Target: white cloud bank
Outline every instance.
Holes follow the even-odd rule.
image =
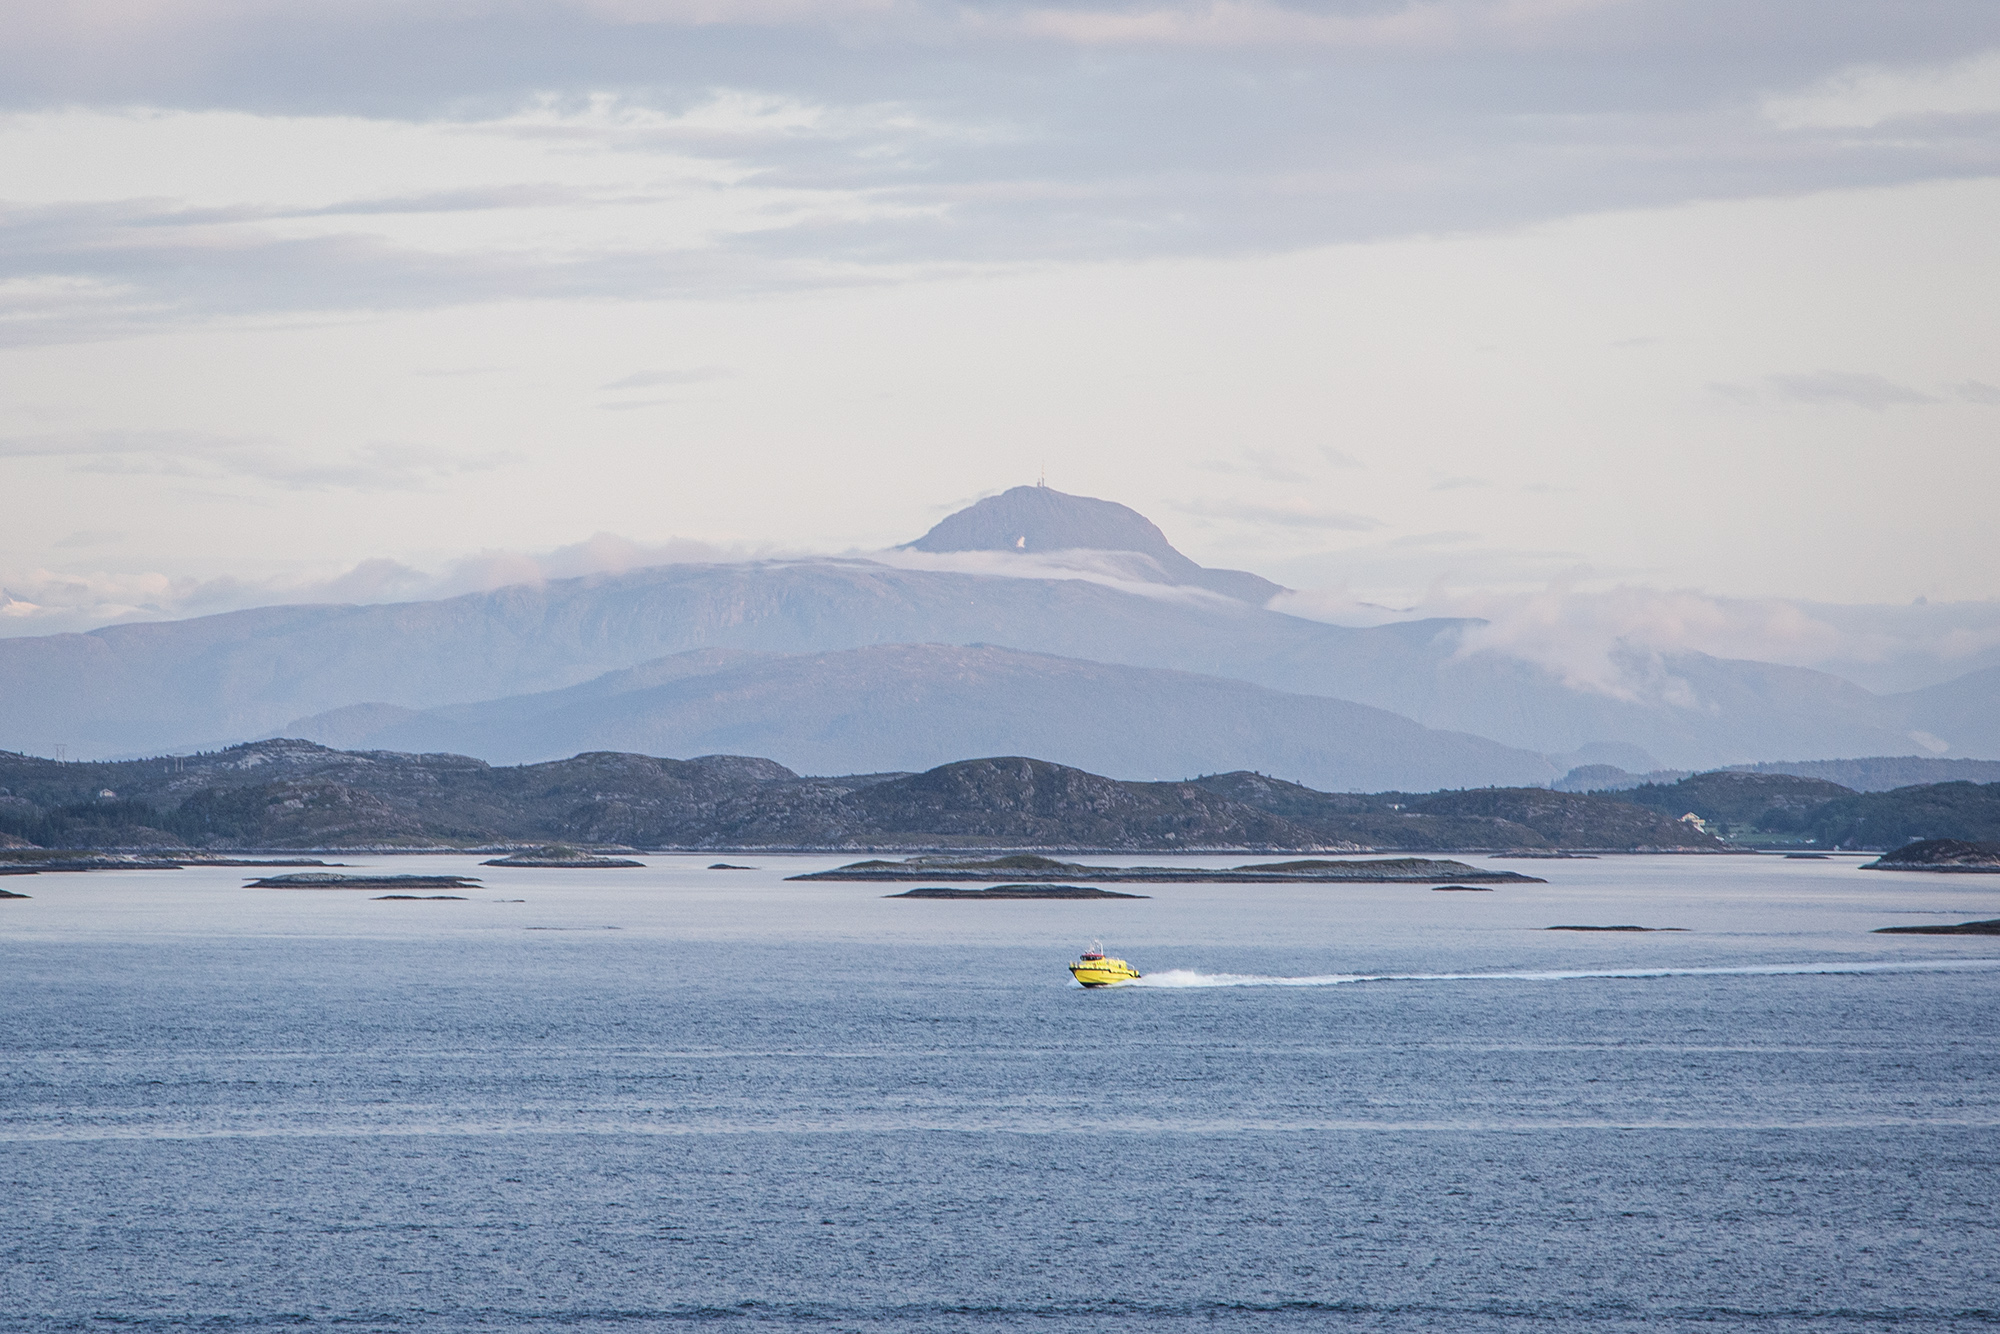
[[[890,222],[926,212],[880,195],[831,183],[786,186],[759,176],[751,161],[808,143],[877,152],[931,133],[904,115],[860,109],[836,111],[780,97],[721,92],[671,114],[602,93],[578,100],[543,97],[502,116],[416,122],[349,116],[270,116],[237,111],[69,109],[0,115],[0,346],[127,335],[224,319],[434,308],[481,301],[586,297],[631,300],[845,282],[829,265],[733,250],[769,232]]]
[[[1369,605],[1346,591],[1299,591],[1278,596],[1272,609],[1343,624],[1378,624],[1421,616],[1478,618],[1486,623],[1464,635],[1462,653],[1491,653],[1547,667],[1569,686],[1621,699],[1675,703],[1675,679],[1666,665],[1677,653],[1770,662],[1831,672],[1882,693],[1916,688],[2000,663],[2000,601],[1882,605],[1837,605],[1785,599],[1728,598],[1690,589],[1665,589],[1627,584],[1587,587],[1558,583],[1536,592],[1434,589],[1417,605],[1391,609]]]
[[[642,543],[610,533],[599,533],[586,540],[541,552],[489,549],[444,562],[435,570],[424,570],[391,558],[366,559],[345,570],[263,578],[175,576],[155,571],[59,571],[41,568],[0,571],[0,637],[83,631],[111,624],[181,618],[261,606],[303,603],[377,603],[424,600],[596,574],[616,574],[656,565],[770,558],[778,552],[680,539]]]

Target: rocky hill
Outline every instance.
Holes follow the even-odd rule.
[[[1675,783],[1643,785],[1617,794],[1628,801],[1670,815],[1693,812],[1726,837],[1773,836],[1793,843],[1830,848],[1892,849],[1917,840],[1947,838],[1971,840],[2000,839],[2000,783],[1934,782],[1880,791],[1858,792],[1825,780],[1782,773],[1729,771],[1698,774]]]
[[[1715,850],[1722,845],[1651,812],[1617,801],[1527,789],[1362,796],[1331,794],[1242,773],[1185,782],[1127,782],[1036,759],[1005,757],[954,762],[927,771],[813,779],[766,760],[731,755],[678,760],[600,751],[548,763],[505,768],[457,755],[342,751],[290,739],[257,743],[193,757],[71,764],[0,753],[0,831],[44,847],[261,849],[562,843],[601,846],[714,848],[797,847],[892,848],[1016,847],[1167,851],[1190,848],[1439,851],[1580,848]]]
[[[1919,840],[1947,839],[2000,843],[2000,783],[1947,782],[1873,793],[1849,794],[1828,802],[1810,814],[1804,825],[1821,846],[1872,849],[1894,849]]]
[[[0,751],[0,848],[306,848],[558,842],[643,847],[1045,847],[1167,850],[1187,846],[1382,851],[1718,851],[1726,844],[1676,818],[1692,809],[1718,831],[1773,834],[1803,846],[1891,849],[1919,839],[2000,840],[2000,785],[1951,782],[1860,794],[1812,779],[1724,771],[1612,795],[1507,787],[1419,792],[1331,793],[1243,770],[1178,782],[1125,782],[1061,764],[1017,757],[960,761],[917,772],[806,778],[769,759],[727,754],[684,760],[599,751],[539,764],[503,767],[455,754],[339,750],[301,740],[272,740],[191,756],[115,762],[61,762]]]
[[[464,845],[547,840],[638,847],[765,847],[1027,846],[1121,848],[1225,847],[1307,849],[1321,845],[1312,832],[1189,784],[1125,783],[1042,761],[1015,758],[966,761],[915,774],[807,779],[768,761],[723,755],[687,761],[598,752],[547,764],[503,768],[455,755],[338,751],[298,741],[273,741],[181,760],[67,764],[0,755],[0,781],[7,788],[6,827],[43,845],[259,848]]]
[[[1693,813],[1725,835],[1752,833],[1810,836],[1812,815],[1832,801],[1854,795],[1849,788],[1821,779],[1778,773],[1717,771],[1693,775],[1673,783],[1641,785],[1619,793],[1626,801],[1674,816]]]
[[[1256,774],[1239,772],[1198,779],[1199,785],[1243,803],[1261,808],[1340,843],[1383,850],[1604,850],[1717,851],[1720,841],[1682,822],[1641,806],[1604,796],[1563,793],[1539,788],[1490,788],[1427,793],[1330,794]]]

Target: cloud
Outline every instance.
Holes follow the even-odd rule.
[[[123,541],[126,535],[123,530],[79,530],[57,540],[53,545],[58,549],[86,548],[113,545]]]
[[[8,55],[42,58],[41,76],[144,78],[163,55],[223,64],[243,49],[287,49],[287,30],[343,45],[416,27],[482,26],[517,41],[535,32],[543,36],[542,59],[598,55],[547,48],[551,31],[729,28],[839,31],[852,43],[872,39],[956,46],[1017,42],[1024,36],[1077,44],[1239,48],[1285,43],[1367,50],[1450,50],[1468,47],[1534,47],[1561,40],[1576,22],[1622,8],[1645,8],[1628,0],[1432,0],[1377,6],[1376,12],[1342,16],[1255,0],[1225,0],[1137,9],[971,6],[891,0],[430,0],[293,0],[101,0],[90,6],[44,6],[24,11],[0,43]],[[600,65],[621,52],[599,54]]]
[[[222,219],[233,221],[241,220],[449,213],[560,206],[587,202],[591,196],[584,190],[545,184],[509,184],[417,193],[398,196],[346,200],[316,208],[275,210],[247,218],[239,216]]]
[[[380,603],[421,597],[435,588],[435,578],[405,563],[387,558],[370,558],[362,561],[346,572],[321,582],[304,584],[298,591],[306,594],[306,600],[346,603]]]
[[[1269,450],[1245,450],[1232,457],[1212,459],[1198,462],[1193,465],[1204,470],[1228,475],[1253,477],[1266,481],[1284,484],[1298,484],[1307,482],[1310,478],[1287,458]]]
[[[1882,692],[1916,688],[2000,662],[2000,601],[1885,606],[1817,604],[1797,600],[1729,598],[1691,589],[1664,589],[1629,583],[1587,588],[1574,580],[1557,580],[1536,591],[1432,588],[1417,605],[1391,609],[1370,605],[1344,589],[1304,590],[1274,599],[1274,610],[1344,624],[1376,624],[1415,617],[1474,618],[1484,623],[1463,634],[1461,654],[1494,654],[1542,665],[1573,687],[1616,698],[1698,706],[1674,672],[1674,658],[1687,653],[1778,663],[1832,672]]]
[[[1939,402],[1938,397],[1874,374],[1825,370],[1808,374],[1780,374],[1768,376],[1756,385],[1712,384],[1713,392],[1732,401],[1747,404],[1775,401],[1817,406],[1856,407],[1879,412],[1891,407],[1925,405]]]
[[[483,592],[509,586],[601,574],[616,575],[660,565],[724,563],[778,557],[782,554],[770,548],[750,545],[725,546],[689,539],[673,538],[658,542],[642,542],[602,531],[583,541],[539,553],[493,548],[454,560],[431,579],[430,590],[422,596],[447,596],[470,592]]]
[[[691,27],[726,25],[759,26],[817,26],[856,16],[886,15],[899,8],[895,0],[563,0],[570,7],[615,23]]]
[[[900,548],[866,553],[864,558],[872,563],[917,570],[967,574],[996,578],[1081,580],[1154,600],[1242,607],[1241,600],[1197,587],[1173,583],[1156,560],[1139,553],[1081,549],[1021,554],[1005,551],[924,552]]]
[[[1532,662],[1551,670],[1570,686],[1622,699],[1642,699],[1688,707],[1693,700],[1665,663],[1676,653],[1694,651],[1726,657],[1763,656],[1765,661],[1827,656],[1839,644],[1838,632],[1789,603],[1734,601],[1687,591],[1624,586],[1590,594],[1555,585],[1542,593],[1501,597],[1475,595],[1458,601],[1479,606],[1485,623],[1464,635],[1460,654],[1492,653]]]
[[[499,469],[515,459],[503,450],[469,455],[413,443],[375,442],[331,456],[317,455],[272,439],[215,435],[188,431],[98,431],[0,438],[0,458],[53,458],[66,460],[73,471],[123,475],[153,475],[215,481],[235,479],[255,481],[294,491],[346,490],[367,492],[431,489],[454,477]]]
[[[542,98],[500,117],[412,124],[351,118],[257,117],[222,111],[129,114],[81,110],[0,117],[0,155],[11,160],[8,200],[0,205],[0,344],[34,344],[137,333],[158,327],[297,312],[366,312],[424,309],[498,300],[586,298],[636,300],[847,285],[856,279],[751,243],[760,234],[815,223],[900,215],[908,206],[831,181],[787,188],[761,182],[733,154],[797,154],[803,141],[866,147],[926,133],[894,115],[826,114],[782,100],[719,94],[673,115],[600,96],[572,105]],[[74,154],[102,163],[85,177],[67,169]],[[393,188],[429,177],[430,189]],[[301,157],[326,167],[302,171]]]
[[[756,547],[726,547],[685,539],[643,542],[604,532],[580,542],[540,552],[491,549],[457,558],[430,572],[390,558],[368,558],[345,570],[316,575],[260,578],[174,576],[160,571],[60,571],[43,568],[0,570],[0,636],[36,635],[87,630],[110,624],[180,618],[260,606],[305,603],[377,603],[439,598],[588,575],[616,575],[651,566],[770,558],[778,553]]]
[[[1223,500],[1209,500],[1182,504],[1175,507],[1185,514],[1245,524],[1272,525],[1290,528],[1358,532],[1370,531],[1383,526],[1382,521],[1366,515],[1302,503],[1293,505]]]
[[[608,391],[704,383],[729,378],[736,374],[733,370],[721,367],[699,367],[684,369],[637,373],[606,383],[601,387]]]
[[[1098,6],[949,4],[933,0],[112,0],[93,6],[32,5],[0,32],[0,129],[11,203],[0,221],[0,341],[34,344],[292,312],[400,310],[537,299],[657,300],[901,280],[947,269],[1161,255],[1232,255],[1526,223],[1611,210],[2000,172],[2000,136],[1893,120],[1883,133],[1811,129],[1833,113],[1766,114],[1775,89],[1854,100],[1860,66],[1945,71],[1929,104],[1961,106],[1989,65],[1949,63],[2000,40],[2000,12],[1973,5],[1889,25],[1871,0],[1771,0],[1748,11],[1713,0],[1407,0],[1315,7],[1254,0]],[[1728,32],[1729,61],[1712,58],[1718,31]]]
[[[1433,484],[1430,489],[1435,492],[1470,489],[1483,489],[1491,486],[1489,479],[1475,476],[1457,476],[1441,480]]]
[[[450,559],[428,570],[392,558],[367,558],[344,570],[261,578],[175,576],[159,571],[54,570],[47,568],[0,570],[0,637],[87,630],[109,624],[179,618],[261,606],[306,603],[382,603],[443,598],[586,576],[616,576],[656,566],[801,560],[859,560],[904,568],[950,571],[999,577],[1083,579],[1155,599],[1236,602],[1205,590],[1171,585],[1151,559],[1131,553],[1077,551],[1024,556],[1001,552],[933,553],[893,551],[836,557],[795,552],[760,544],[723,545],[684,538],[644,541],[602,531],[582,541],[544,550],[490,548]]]
[[[1394,548],[1423,548],[1459,545],[1479,540],[1480,534],[1465,530],[1447,530],[1407,535],[1392,539],[1384,545]]]
[[[1893,406],[1924,404],[1938,401],[1933,396],[1873,374],[1824,371],[1813,374],[1768,376],[1765,382],[1775,395],[1796,402],[1819,405],[1855,406],[1876,411]]]
[[[0,213],[0,346],[42,344],[141,334],[159,329],[280,314],[417,310],[501,300],[576,298],[627,300],[768,290],[782,283],[780,266],[691,250],[615,251],[577,256],[503,251],[449,255],[358,233],[287,238],[249,229],[179,228],[106,207]],[[794,274],[790,285],[826,285],[826,279]]]
[[[516,368],[506,365],[483,365],[454,368],[419,370],[409,372],[414,377],[428,379],[449,379],[499,373],[511,370]]]
[[[1900,67],[1871,64],[1842,69],[1795,93],[1770,97],[1763,104],[1764,115],[1784,129],[1866,129],[1918,118],[2000,116],[2000,50],[1990,50],[1948,63]]]
[[[1221,48],[1307,45],[1360,50],[1450,50],[1480,46],[1505,48],[1540,45],[1558,37],[1568,21],[1618,7],[1625,0],[1431,0],[1359,15],[1333,14],[1253,0],[1211,0],[1207,3],[1137,10],[1046,9],[1029,11],[1019,22],[1026,33],[1087,45],[1146,45]]]
[[[1987,405],[2000,405],[2000,386],[1976,380],[1968,380],[1951,386],[1951,391],[1964,401]]]

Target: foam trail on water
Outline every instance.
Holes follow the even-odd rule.
[[[1147,987],[1176,988],[1265,986],[1309,987],[1334,985],[1372,980],[1390,980],[1385,978],[1370,978],[1358,975],[1328,975],[1291,977],[1227,974],[1211,974],[1179,969],[1146,974],[1123,985]]]
[[[1984,971],[2000,969],[2000,959],[1970,959],[1962,960],[1862,961],[1826,961],[1754,965],[1461,973],[1383,974],[1376,975],[1338,974],[1289,977],[1196,972],[1191,970],[1173,969],[1147,974],[1122,986],[1176,988],[1249,987],[1315,987],[1368,982],[1539,981],[1717,976],[1833,975],[1894,972]]]

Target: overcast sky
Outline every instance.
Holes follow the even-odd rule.
[[[1887,605],[2000,599],[2000,246],[2000,7],[1987,0],[1500,0],[948,5],[907,0],[105,0],[12,13],[0,41],[0,633],[30,633],[291,595],[406,596],[465,580],[716,551],[869,549],[912,538],[952,507],[1046,471],[1053,486],[1134,504],[1203,563],[1253,568],[1323,599],[1470,609],[1484,599],[1624,589]]]

